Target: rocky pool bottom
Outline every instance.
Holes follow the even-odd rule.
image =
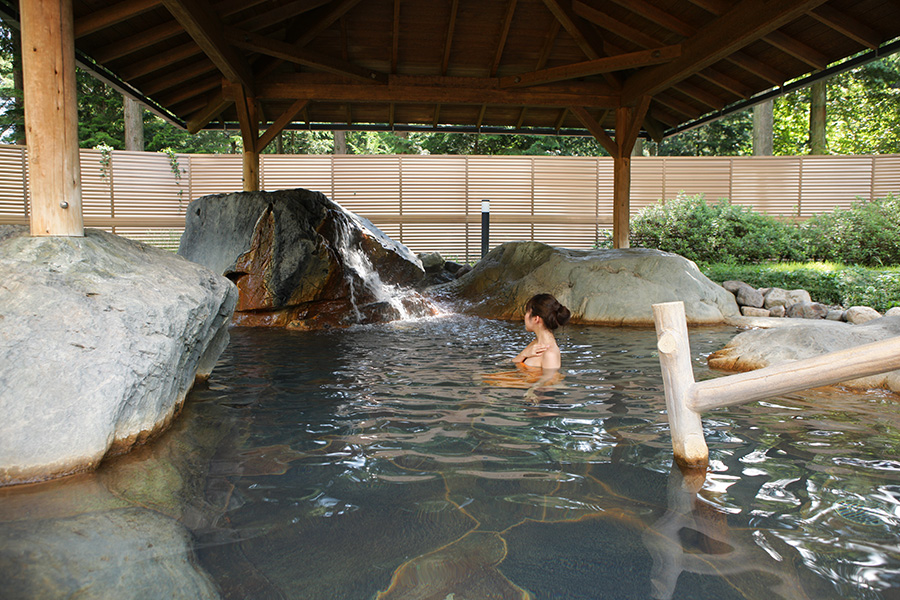
[[[525,399],[527,381],[513,378],[506,388],[489,384],[483,375],[509,369],[508,358],[529,340],[521,324],[453,316],[444,318],[316,332],[237,328],[206,389],[194,389],[176,425],[158,440],[102,466],[98,472],[44,484],[0,489],[0,568],[4,598],[105,597],[368,599],[372,598],[475,599],[489,598],[882,599],[900,598],[900,405],[894,395],[818,390],[710,413],[704,420],[712,463],[706,476],[674,470],[653,330],[569,326],[559,331],[565,376],[557,386]],[[691,329],[697,379],[712,377],[704,358],[734,337],[733,327]]]

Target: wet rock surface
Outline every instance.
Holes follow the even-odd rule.
[[[452,283],[430,289],[435,293],[459,301],[458,309],[464,312],[494,318],[522,318],[525,302],[535,293],[550,293],[571,310],[573,322],[610,325],[653,326],[652,304],[679,300],[684,301],[688,323],[693,324],[721,324],[725,317],[739,314],[733,295],[704,276],[691,261],[674,254],[644,249],[579,251],[553,247],[537,242],[512,242],[503,244],[493,250],[467,274]]]
[[[723,348],[711,354],[708,359],[710,367],[727,371],[748,371],[812,357],[882,340],[900,335],[900,315],[871,320],[861,325],[856,325],[828,320],[813,320],[779,321],[789,326],[776,326],[770,329],[756,329],[740,333]],[[840,384],[846,387],[856,389],[868,389],[881,388],[900,393],[900,370],[853,380]],[[775,319],[763,319],[756,325],[763,325]]]
[[[420,281],[425,274],[421,263],[406,247],[392,240],[368,221],[344,209],[320,193],[301,189],[270,192],[247,192],[205,196],[192,202],[187,212],[186,226],[178,254],[227,276],[237,285],[240,295],[234,321],[237,325],[286,327],[297,329],[311,329],[392,320],[410,305],[422,310],[411,316],[434,315],[434,309],[414,291],[407,289]],[[377,305],[384,302],[392,303],[394,311],[386,311]]]
[[[0,426],[0,484],[20,483],[51,478],[94,468],[104,456],[122,452],[168,426],[181,407],[196,378],[206,378],[228,341],[228,323],[237,298],[235,287],[223,277],[172,254],[104,232],[88,229],[83,238],[31,237],[26,227],[4,226],[0,228],[0,272],[4,272],[4,284],[0,289],[0,411],[5,416]]]

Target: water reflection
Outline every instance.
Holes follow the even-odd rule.
[[[521,389],[482,384],[482,375],[502,370],[510,352],[527,341],[520,325],[462,317],[336,332],[233,330],[232,343],[206,389],[195,390],[176,426],[156,442],[104,466],[98,473],[40,486],[0,489],[0,576],[11,582],[3,597],[55,597],[90,588],[92,595],[124,593],[108,575],[123,567],[102,548],[122,548],[130,569],[123,580],[139,585],[159,578],[174,597],[277,598],[691,598],[884,598],[900,585],[900,556],[896,535],[900,506],[898,407],[890,397],[817,391],[712,413],[704,422],[711,451],[711,471],[702,475],[673,469],[653,331],[570,327],[559,337],[566,377],[532,404]],[[698,378],[714,376],[703,368],[703,356],[731,339],[730,329],[691,331]],[[85,551],[75,530],[94,545]]]

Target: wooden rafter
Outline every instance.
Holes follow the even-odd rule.
[[[612,0],[618,4],[640,15],[650,21],[686,38],[697,34],[698,28],[666,12],[645,0]],[[747,54],[743,52],[735,52],[726,59],[734,64],[775,85],[782,85],[787,78],[784,74]]]
[[[568,108],[563,108],[559,110],[559,114],[555,120],[554,129],[558,132],[562,127],[566,117],[568,114]]]
[[[711,65],[737,50],[790,22],[822,4],[826,0],[781,0],[777,3],[765,0],[743,0],[725,14],[684,42],[684,52],[680,58],[667,64],[639,71],[626,82],[623,91],[623,102],[635,101],[639,96],[655,93],[688,77],[693,73]]]
[[[321,15],[317,20],[312,22],[297,38],[294,42],[297,47],[302,48],[314,39],[323,31],[336,22],[362,0],[340,0],[332,3],[328,11]]]
[[[579,78],[616,71],[637,68],[664,63],[677,58],[681,53],[681,45],[676,45],[628,53],[572,64],[500,78],[500,87],[521,87]]]
[[[327,55],[300,48],[295,45],[282,42],[257,34],[231,27],[224,27],[226,40],[237,47],[315,69],[347,77],[359,81],[381,83],[387,83],[387,75],[375,72]]]
[[[249,66],[240,54],[236,52],[226,40],[223,33],[223,26],[213,9],[206,0],[164,0],[166,7],[227,80],[243,85],[248,91],[253,89],[253,76]]]
[[[828,64],[828,60],[826,56],[820,52],[779,31],[773,31],[765,37],[765,41],[800,60],[815,69],[822,70],[826,68]]]
[[[75,21],[74,30],[76,38],[86,36],[154,9],[162,4],[162,0],[124,0],[84,16]]]
[[[561,26],[560,22],[554,19],[551,23],[549,31],[545,39],[536,65],[534,70],[538,71],[544,69],[557,39]]]
[[[444,47],[440,72],[442,76],[446,76],[448,71],[449,65],[450,54],[452,47],[458,11],[458,6],[459,0],[452,0],[447,31],[445,37]]]
[[[330,0],[294,0],[272,8],[241,22],[242,28],[253,31],[260,30],[286,23],[300,15],[327,4]],[[250,1],[243,6],[249,8]],[[260,0],[253,0],[253,3],[260,3]],[[271,0],[261,0],[265,2]]]
[[[506,15],[501,30],[501,34],[497,46],[493,62],[490,71],[490,77],[495,77],[499,68],[505,46],[514,15],[518,0],[508,0]]]
[[[394,0],[393,10],[392,33],[392,48],[390,73],[396,75],[399,58],[400,19],[401,9],[401,0]],[[393,106],[392,108],[392,115],[393,113]]]
[[[183,84],[197,77],[211,73],[215,70],[214,66],[210,64],[208,60],[198,60],[179,69],[169,72],[165,76],[153,80],[141,86],[141,91],[147,95],[154,95],[161,92]]]
[[[882,41],[881,35],[870,27],[860,22],[854,18],[828,5],[823,5],[811,12],[810,16],[832,29],[857,42],[864,46],[874,49],[878,48]]]
[[[577,44],[589,59],[597,59],[605,56],[602,52],[603,43],[596,31],[587,26],[572,10],[570,4],[559,0],[544,0],[544,3],[561,25],[573,38]]]

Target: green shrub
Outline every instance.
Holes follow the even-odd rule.
[[[872,201],[860,200],[854,202],[849,210],[836,209],[832,212],[814,216],[804,223],[803,229],[808,245],[810,258],[816,260],[827,260],[873,267],[900,264],[900,197],[890,196]]]
[[[738,265],[727,263],[700,265],[702,271],[711,279],[719,283],[729,280],[740,280],[756,287],[778,287],[786,289],[806,289],[815,301],[847,307],[855,305],[871,306],[882,313],[894,306],[900,306],[900,268],[866,268],[858,266],[846,266],[834,263],[771,263],[756,265]]]
[[[724,199],[714,204],[708,204],[702,195],[692,196],[679,194],[675,199],[649,206],[640,211],[631,221],[631,246],[653,248],[679,254],[698,263],[747,263],[753,263],[768,260],[805,260],[804,242],[799,229],[792,225],[781,223],[772,217],[754,212],[751,208],[735,205]]]

